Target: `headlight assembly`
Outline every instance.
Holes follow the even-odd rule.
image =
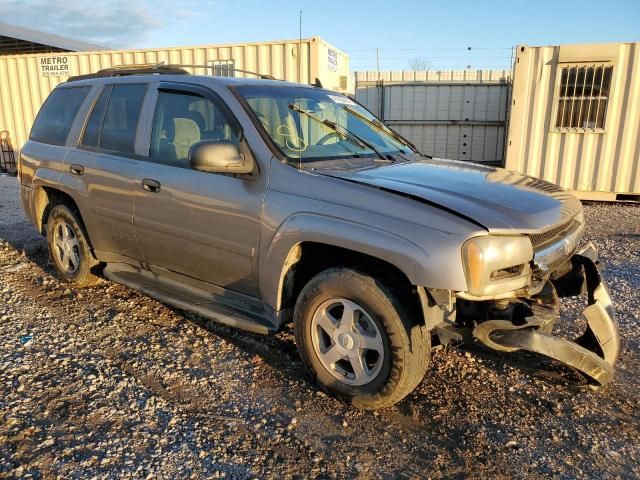
[[[519,289],[528,285],[530,277],[530,262],[533,257],[533,250],[531,242],[527,236],[510,236],[486,235],[468,240],[462,247],[462,257],[467,283],[468,293],[475,296],[490,296]]]

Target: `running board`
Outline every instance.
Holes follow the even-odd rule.
[[[153,272],[121,263],[109,263],[104,270],[104,276],[110,280],[139,291],[159,301],[187,311],[195,313],[219,323],[260,334],[268,334],[277,331],[278,327],[274,319],[270,319],[266,313],[259,312],[245,308],[225,296],[209,292],[157,274]]]

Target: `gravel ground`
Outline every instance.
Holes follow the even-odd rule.
[[[236,331],[164,305],[127,288],[106,281],[90,289],[76,290],[58,282],[41,240],[19,211],[16,179],[0,176],[0,477],[19,478],[475,478],[549,477],[560,478],[640,478],[640,415],[638,411],[640,356],[640,205],[587,204],[588,237],[598,245],[605,267],[605,275],[615,302],[624,343],[614,382],[594,392],[578,374],[563,366],[529,354],[501,355],[476,346],[435,351],[428,375],[416,391],[394,408],[375,412],[361,412],[321,393],[303,374],[290,329],[269,338]],[[563,301],[562,333],[576,334],[585,322],[573,322],[585,298]]]

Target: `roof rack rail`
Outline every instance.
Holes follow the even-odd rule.
[[[69,82],[87,79],[136,75],[154,74],[163,75],[187,75],[190,73],[183,68],[196,68],[215,69],[215,64],[167,64],[162,62],[153,64],[121,65],[101,70],[95,73],[72,76],[66,81]],[[225,71],[239,72],[256,76],[262,79],[273,80],[277,79],[271,75],[263,74],[243,69],[223,67]]]
[[[222,70],[230,72],[238,72],[253,75],[258,77],[262,79],[273,80],[277,80],[274,76],[267,74],[263,74],[247,70],[235,68],[231,68],[223,65]],[[165,66],[169,67],[182,68],[180,67],[189,68],[200,68],[213,69],[218,65],[212,64],[208,65],[204,64],[171,64]]]
[[[68,82],[96,78],[114,77],[136,75],[154,74],[163,75],[189,75],[188,71],[173,65],[165,65],[163,62],[154,64],[121,65],[109,68],[102,69],[95,73],[72,76],[66,81]]]

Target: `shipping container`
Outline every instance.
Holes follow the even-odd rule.
[[[504,140],[510,89],[510,70],[463,70],[459,71],[437,71],[419,72],[409,71],[387,72],[355,72],[355,98],[378,116],[387,124],[412,141],[421,152],[436,157],[497,164],[503,163]]]
[[[640,194],[640,43],[610,43],[538,47],[524,46],[517,47],[514,69],[513,94],[506,152],[506,168],[550,181],[575,192],[580,198],[614,200],[620,196]]]
[[[509,81],[511,77],[511,70],[505,69],[467,69],[463,70],[436,70],[416,71],[412,70],[384,71],[361,71],[355,72],[355,81],[359,83],[380,81],[389,82],[459,82],[486,83],[504,83]]]
[[[348,87],[349,56],[318,37],[312,37],[307,39],[253,43],[113,51],[79,52],[0,56],[0,131],[8,130],[14,147],[20,148],[28,137],[34,118],[43,102],[55,86],[74,75],[93,73],[101,69],[124,65],[154,64],[158,63],[188,65],[209,65],[211,68],[185,68],[192,74],[246,77],[255,76],[233,71],[239,69],[273,76],[278,79],[303,83],[313,83],[318,79],[324,87],[338,91],[346,91]]]

